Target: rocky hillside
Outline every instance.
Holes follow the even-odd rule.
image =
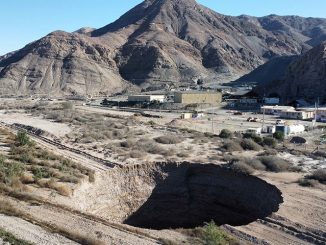
[[[108,94],[121,91],[132,85],[144,87],[155,85],[178,85],[188,83],[195,83],[199,78],[208,83],[226,82],[231,81],[251,71],[273,58],[280,56],[301,54],[326,39],[326,19],[310,18],[303,18],[295,16],[282,17],[273,15],[260,18],[245,16],[233,17],[219,14],[199,4],[194,0],[146,0],[122,16],[116,21],[99,29],[84,28],[73,33],[55,32],[29,45],[6,58],[0,60],[0,80],[1,92],[15,94],[19,93],[98,94]]]
[[[286,67],[284,75],[278,79],[264,82],[259,85],[256,89],[256,91],[262,94],[267,91],[269,93],[277,93],[282,98],[284,102],[290,102],[295,99],[304,99],[311,102],[315,102],[318,97],[321,103],[326,103],[326,42],[324,42],[303,55],[296,59]]]

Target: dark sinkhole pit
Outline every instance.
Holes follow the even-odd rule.
[[[248,224],[256,220],[270,215],[274,212],[278,211],[279,207],[283,200],[280,190],[274,186],[256,177],[233,172],[225,167],[211,164],[207,165],[184,163],[180,165],[174,164],[166,164],[155,169],[161,173],[152,175],[155,180],[155,188],[144,203],[123,222],[127,224],[136,227],[155,229],[182,228],[192,228],[201,226],[206,222],[213,220],[219,225],[227,224],[235,226],[244,225]]]

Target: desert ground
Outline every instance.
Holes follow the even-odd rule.
[[[208,109],[205,118],[181,120],[179,112],[145,110],[143,115],[136,111],[84,105],[80,102],[17,100],[2,99],[0,114],[0,136],[1,168],[6,170],[4,176],[0,176],[0,243],[22,244],[207,244],[209,240],[208,234],[210,226],[203,223],[214,220],[224,241],[216,244],[326,244],[326,186],[323,174],[326,168],[325,147],[317,142],[324,130],[321,124],[313,131],[301,134],[309,141],[307,145],[292,145],[289,138],[279,143],[244,137],[238,132],[261,126],[262,122],[246,122],[251,113],[238,116],[221,108]],[[277,118],[265,114],[265,123],[274,124]],[[224,128],[236,133],[221,137]],[[253,116],[261,118],[262,114]]]

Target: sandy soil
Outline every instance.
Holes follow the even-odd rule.
[[[303,175],[296,173],[279,173],[275,174],[269,173],[265,173],[259,175],[259,176],[280,189],[284,198],[284,202],[278,212],[265,220],[259,220],[248,225],[240,227],[236,227],[235,229],[255,237],[266,242],[269,244],[319,244],[311,238],[303,239],[301,238],[307,234],[312,234],[319,238],[323,237],[325,242],[326,228],[326,187],[321,185],[319,188],[307,188],[301,187],[295,182]]]
[[[147,245],[159,244],[157,240],[151,238],[143,235],[132,232],[122,225],[116,225],[90,219],[80,214],[75,213],[50,205],[45,204],[43,205],[31,205],[26,202],[11,200],[11,203],[17,207],[21,211],[33,217],[33,220],[38,223],[46,223],[54,225],[72,233],[76,233],[86,235],[90,238],[97,240],[98,239],[105,242],[105,244],[138,245],[138,244]],[[25,237],[29,232],[22,231]],[[66,244],[64,243],[54,243],[57,244]],[[44,243],[36,243],[40,245]]]
[[[53,122],[40,118],[36,118],[24,113],[8,113],[4,114],[4,111],[0,111],[0,121],[1,121],[8,124],[12,124],[16,123],[33,126],[34,127],[39,128],[57,137],[61,137],[71,132],[71,128],[67,125],[60,123]]]
[[[49,232],[38,226],[19,218],[15,217],[8,216],[0,214],[0,228],[12,234],[16,237],[36,244],[49,245],[65,244],[70,245],[74,245],[79,243],[70,240],[58,234],[54,234]],[[1,242],[0,240],[0,244],[2,244]]]

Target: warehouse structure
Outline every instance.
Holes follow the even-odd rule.
[[[221,92],[213,91],[184,91],[182,92],[175,92],[174,97],[174,101],[175,103],[188,104],[220,104],[222,101],[222,94]]]

